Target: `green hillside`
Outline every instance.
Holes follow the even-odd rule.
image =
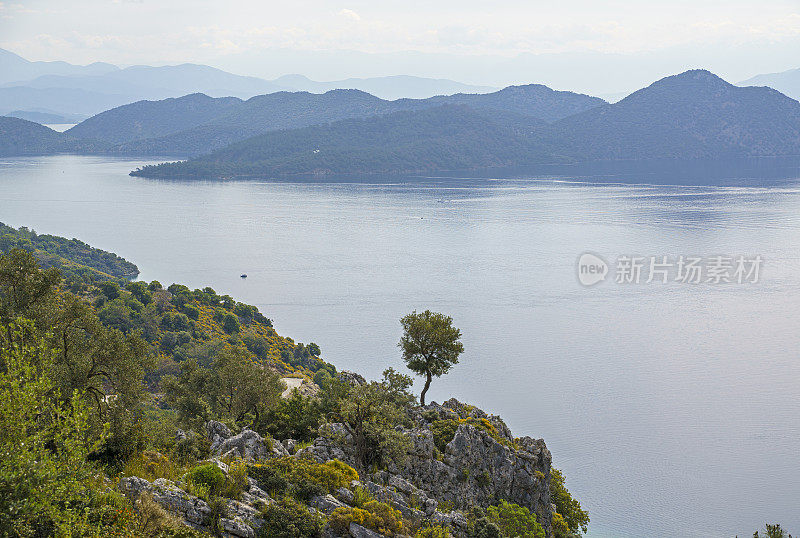
[[[15,156],[51,154],[66,150],[68,147],[62,134],[40,124],[14,117],[0,116],[0,156]]]
[[[25,227],[16,229],[0,222],[0,253],[7,253],[16,247],[33,253],[42,267],[58,269],[68,282],[83,283],[108,280],[132,278],[140,273],[136,265],[112,253],[94,248],[79,240],[50,235],[41,235]]]

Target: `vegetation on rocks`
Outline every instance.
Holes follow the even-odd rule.
[[[249,466],[248,475],[257,481],[260,487],[272,495],[280,497],[288,495],[300,501],[307,501],[312,497],[333,492],[338,488],[348,486],[352,480],[358,480],[358,474],[353,468],[338,460],[334,460],[324,463],[318,463],[310,459],[291,457],[282,457]]]
[[[103,536],[192,537],[209,534],[229,537],[367,535],[436,537],[499,536],[570,536],[584,532],[589,518],[565,488],[562,474],[550,468],[549,453],[541,440],[514,439],[500,419],[456,401],[418,406],[410,377],[388,368],[380,381],[367,381],[355,373],[340,372],[320,358],[320,346],[299,344],[277,334],[266,317],[253,308],[207,288],[193,291],[184,286],[97,279],[72,292],[57,267],[41,268],[34,252],[16,247],[0,258],[0,432],[0,536]],[[280,397],[285,387],[279,378],[289,373],[320,381],[314,392]],[[520,474],[533,477],[514,486],[509,478]],[[237,330],[225,326],[228,317],[237,319]],[[459,468],[468,472],[465,482],[455,478]],[[469,514],[472,507],[483,510],[480,518]]]
[[[341,507],[334,510],[329,520],[332,529],[340,535],[347,535],[351,523],[373,530],[385,536],[393,536],[405,534],[405,529],[401,513],[385,503],[372,500],[364,504],[363,508],[351,507]]]

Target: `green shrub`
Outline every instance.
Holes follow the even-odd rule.
[[[354,497],[352,505],[358,508],[363,508],[366,503],[373,500],[372,496],[366,488],[359,486],[353,490]]]
[[[247,490],[249,486],[247,471],[247,464],[240,460],[230,464],[227,477],[221,494],[223,497],[238,500],[243,492]]]
[[[215,495],[222,491],[226,480],[224,472],[214,463],[208,463],[193,468],[188,472],[188,479],[193,485],[200,486],[207,488],[210,494]]]
[[[324,418],[319,404],[314,398],[302,396],[298,391],[293,391],[288,398],[282,398],[274,408],[270,410],[264,421],[266,424],[265,428],[273,437],[281,439],[293,439],[301,441],[310,441],[315,437],[320,424]]]
[[[131,292],[136,299],[143,304],[149,304],[152,300],[152,294],[148,287],[148,285],[143,282],[140,281],[136,282],[131,282],[125,285],[126,289]]]
[[[122,476],[136,476],[147,480],[152,481],[158,478],[164,478],[173,480],[178,476],[179,472],[178,467],[162,454],[152,451],[146,451],[128,459],[122,470]]]
[[[415,533],[414,538],[452,538],[449,530],[440,526],[434,526],[420,529]]]
[[[363,508],[340,507],[333,511],[329,519],[329,524],[334,531],[341,535],[347,535],[350,523],[355,523],[387,536],[393,536],[397,534],[405,534],[406,529],[400,512],[387,504],[372,500],[366,503]]]
[[[435,421],[439,419],[439,414],[437,411],[433,410],[426,410],[421,413],[423,419],[430,423]]]
[[[588,512],[582,509],[580,503],[572,497],[565,485],[565,479],[563,473],[554,467],[551,467],[551,473],[550,490],[552,502],[556,505],[556,512],[565,525],[561,525],[561,521],[558,521],[559,529],[554,525],[555,536],[559,538],[571,536],[580,532],[586,533],[588,529],[589,517]]]
[[[223,532],[221,521],[221,519],[227,516],[227,500],[221,497],[215,496],[206,499],[210,511],[206,518],[205,526],[208,527],[215,536],[222,536]]]
[[[275,495],[288,494],[300,500],[306,501],[316,495],[333,492],[336,488],[348,486],[352,480],[358,480],[358,474],[353,468],[337,460],[333,460],[322,464],[298,457],[283,457],[270,460],[263,463],[249,466],[248,474],[256,480],[263,489]]]
[[[460,424],[467,424],[485,432],[496,441],[501,444],[510,448],[516,448],[515,442],[503,437],[489,420],[482,418],[469,417],[460,419],[439,419],[432,422],[430,427],[436,448],[443,452],[447,444],[453,439]]]
[[[99,284],[98,286],[107,299],[111,301],[119,297],[120,293],[120,286],[115,282],[110,281],[106,281]]]
[[[459,424],[457,420],[451,419],[441,419],[439,420],[434,420],[431,424],[430,429],[433,436],[434,444],[440,451],[444,452],[447,445],[454,437]]]
[[[185,304],[182,309],[183,313],[187,315],[187,317],[195,321],[199,319],[199,310],[195,305]]]
[[[488,471],[484,471],[476,475],[475,479],[478,485],[482,487],[488,487],[491,483],[491,477]]]
[[[498,506],[491,506],[486,509],[486,517],[488,521],[495,524],[504,535],[512,537],[529,538],[545,538],[545,534],[544,530],[537,520],[535,515],[531,513],[529,509],[503,500]]]
[[[320,387],[324,387],[333,377],[328,370],[324,369],[319,369],[316,373],[313,378],[314,383]]]
[[[262,515],[264,521],[257,534],[258,538],[315,538],[320,536],[324,523],[320,517],[314,515],[304,506],[289,498],[285,498],[266,507]]]
[[[208,456],[210,449],[210,441],[203,435],[194,434],[196,435],[190,435],[186,438],[179,441],[175,444],[174,453],[174,458],[180,463],[185,464],[202,460]]]
[[[240,326],[239,322],[238,317],[234,315],[229,313],[224,316],[223,325],[223,329],[227,334],[238,333],[240,330]]]

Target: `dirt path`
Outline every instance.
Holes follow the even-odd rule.
[[[303,381],[303,379],[299,378],[281,378],[281,380],[287,384],[287,388],[281,395],[282,398],[286,398],[289,397],[293,389],[299,388]]]

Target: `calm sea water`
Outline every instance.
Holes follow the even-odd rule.
[[[138,263],[142,279],[212,288],[258,306],[282,333],[302,342],[317,341],[328,361],[374,378],[387,366],[400,367],[398,318],[416,308],[448,312],[463,331],[466,351],[450,375],[434,382],[430,395],[439,402],[453,395],[504,417],[517,435],[543,437],[552,451],[554,464],[566,472],[569,487],[591,514],[590,536],[749,536],[766,522],[778,521],[794,533],[800,533],[800,293],[800,193],[798,168],[760,164],[752,169],[737,167],[731,178],[770,177],[771,187],[702,187],[704,171],[685,174],[695,186],[659,186],[575,183],[564,180],[615,180],[614,172],[592,176],[581,170],[556,180],[416,179],[406,183],[165,182],[130,178],[126,172],[145,163],[70,156],[6,160],[0,166],[0,221],[86,241]],[[621,255],[762,255],[761,282],[748,285],[639,284],[626,286],[608,282],[586,289],[576,281],[576,258],[588,250],[612,260]],[[633,182],[684,177],[679,172],[626,170],[623,179]]]

